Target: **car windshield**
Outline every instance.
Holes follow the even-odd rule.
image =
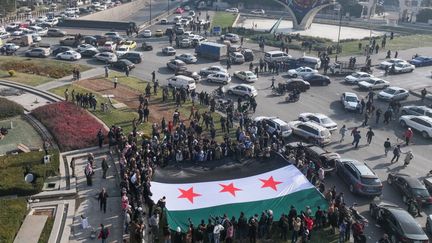
[[[361,177],[361,181],[363,184],[370,185],[378,185],[380,184],[380,180],[377,178]]]
[[[368,83],[370,84],[374,84],[375,82],[376,81],[371,79],[369,80],[364,81]]]
[[[322,125],[323,124],[329,124],[334,122],[329,118],[325,117],[327,118],[321,118]]]
[[[392,95],[395,94],[396,90],[394,89],[389,88],[382,91],[385,93],[390,94]]]
[[[421,188],[413,188],[412,190],[414,195],[420,196],[423,197],[428,197],[429,195],[429,191],[428,193],[427,189]]]
[[[353,96],[346,96],[345,100],[349,102],[357,102],[357,98]]]
[[[291,128],[287,125],[282,125],[281,127],[281,131],[289,131],[290,129]]]
[[[246,73],[247,76],[254,76],[254,74],[252,73]]]

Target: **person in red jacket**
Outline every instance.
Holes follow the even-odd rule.
[[[406,144],[408,146],[413,136],[413,132],[411,128],[409,128],[405,131],[404,135]]]
[[[107,239],[110,233],[108,228],[104,227],[104,225],[103,224],[99,225],[101,226],[101,228],[100,232],[98,236],[99,237],[97,238],[102,240],[102,243],[106,243],[107,241]]]

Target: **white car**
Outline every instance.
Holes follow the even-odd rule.
[[[104,52],[100,53],[97,53],[94,57],[96,60],[108,63],[112,63],[117,62],[117,57],[114,53],[108,52]]]
[[[345,77],[344,81],[349,84],[358,84],[358,82],[364,81],[374,77],[374,76],[368,73],[364,72],[355,72]]]
[[[225,10],[226,12],[235,13],[239,13],[239,12],[238,8],[230,8]]]
[[[231,95],[236,95],[241,96],[246,98],[253,97],[257,96],[258,92],[255,87],[250,85],[244,84],[240,84],[238,85],[234,85],[227,88],[227,93]]]
[[[76,51],[80,53],[85,51],[88,50],[92,50],[97,51],[97,48],[92,45],[88,44],[81,44],[77,47]]]
[[[4,49],[13,51],[17,51],[20,47],[20,46],[13,43],[5,43],[7,44],[3,45]]]
[[[192,43],[192,42],[189,38],[185,38],[181,40],[179,44],[180,46],[180,47],[184,48],[188,48],[191,47]]]
[[[399,123],[404,127],[409,127],[420,132],[424,138],[428,138],[432,137],[432,118],[425,116],[404,115],[399,118]]]
[[[75,51],[68,51],[57,54],[56,57],[57,59],[66,60],[75,61],[81,59],[81,54]]]
[[[320,113],[301,113],[299,116],[299,120],[304,122],[308,121],[313,122],[321,126],[326,128],[330,131],[338,130],[337,129],[337,123],[335,123],[332,119],[325,115]]]
[[[33,31],[41,36],[46,36],[48,31],[48,28],[45,28],[37,26],[29,26],[28,29]]]
[[[404,63],[408,63],[405,60],[394,58],[387,60],[380,63],[379,68],[384,69],[386,69],[386,67],[390,68],[393,64]]]
[[[40,35],[36,34],[31,34],[33,42],[39,42],[43,39],[42,38]]]
[[[389,87],[379,92],[377,97],[382,100],[389,101],[393,101],[406,99],[409,95],[409,94],[408,90],[398,87]]]
[[[114,37],[120,37],[120,34],[117,32],[106,32],[104,35],[107,37],[109,37],[114,38],[112,37],[116,38]]]
[[[10,37],[10,33],[6,32],[0,32],[0,39],[6,39]]]
[[[310,68],[311,67],[298,67],[300,68],[292,69],[288,70],[288,76],[296,78],[297,76],[303,77],[309,74],[314,73],[318,73],[318,70]]]
[[[403,106],[401,110],[401,114],[404,115],[408,115],[423,116],[427,116],[432,118],[432,108],[431,108],[424,106]]]
[[[344,92],[341,96],[341,103],[342,103],[345,110],[351,111],[355,111],[358,109],[359,105],[359,101],[360,101],[358,97],[355,93],[349,92]]]
[[[11,36],[22,36],[26,34],[25,31],[26,30],[28,29],[23,28],[19,28],[19,29],[13,32],[12,32]]]
[[[225,85],[231,82],[231,76],[227,73],[223,72],[220,72],[216,73],[208,75],[206,80],[209,82],[220,83],[224,84]]]
[[[221,40],[225,40],[235,43],[240,41],[240,37],[236,34],[230,33],[226,33],[228,34],[223,35],[219,38],[221,38]]]
[[[252,72],[250,71],[236,71],[235,73],[234,71],[234,76],[243,81],[247,82],[252,83],[258,80],[257,76]]]
[[[120,57],[126,53],[130,51],[130,50],[129,46],[123,45],[119,47],[118,47],[116,51],[116,55],[119,57]]]
[[[57,18],[50,18],[52,19],[47,19],[44,23],[52,27],[56,26],[59,22]]]
[[[409,63],[396,63],[395,66],[394,70],[392,70],[394,74],[404,73],[413,72],[415,68],[415,66]]]
[[[117,44],[111,41],[106,41],[104,45],[100,47],[100,50],[103,52],[113,52],[116,48],[117,45],[115,45]]]
[[[38,23],[42,23],[46,21],[47,20],[49,19],[45,16],[39,16],[35,21]]]
[[[306,140],[311,143],[316,143],[320,145],[324,145],[330,143],[331,141],[331,134],[329,130],[328,129],[317,124],[309,121],[305,122],[299,121],[292,121],[288,123],[292,130],[293,130],[293,134],[294,134]]]
[[[220,66],[209,66],[211,67],[201,69],[199,74],[202,76],[206,76],[213,73],[222,72],[228,73],[228,71],[222,67]]]
[[[181,60],[186,63],[189,64],[196,63],[197,61],[197,59],[193,54],[189,53],[183,53],[185,54],[178,55],[174,58],[180,60]]]
[[[148,38],[152,37],[152,33],[151,30],[144,30],[142,34],[142,35],[144,38]]]
[[[259,116],[254,119],[255,122],[265,122],[267,131],[270,135],[274,135],[276,133],[285,138],[289,137],[292,133],[292,130],[290,126],[284,121],[276,117],[271,117]]]
[[[261,9],[255,9],[257,10],[252,10],[251,13],[253,14],[257,14],[264,15],[265,14],[265,10]]]
[[[359,82],[358,84],[359,88],[364,89],[368,89],[366,90],[373,89],[382,89],[386,88],[390,86],[390,84],[389,82],[379,78],[370,78],[370,79],[363,81]]]

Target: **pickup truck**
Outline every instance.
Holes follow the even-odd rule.
[[[67,37],[59,41],[60,45],[63,46],[70,46],[75,47],[82,43],[83,42],[79,40],[74,37]]]

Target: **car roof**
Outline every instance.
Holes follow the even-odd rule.
[[[345,96],[351,96],[358,97],[355,93],[351,92],[344,92]]]
[[[397,223],[398,222],[402,229],[404,234],[413,234],[415,235],[422,234],[426,236],[423,230],[422,229],[411,215],[405,210],[401,208],[397,207],[384,207],[388,210],[389,210],[396,219]]]
[[[416,108],[429,111],[432,111],[432,108],[430,108],[426,106],[422,106],[408,105],[410,106],[405,106],[402,108]]]
[[[287,125],[289,124],[284,121],[278,118],[270,118],[269,120],[275,121],[274,122],[279,124],[280,125]]]
[[[310,121],[307,121],[299,124],[303,124],[311,127],[321,131],[321,130],[325,130],[328,129],[320,125]]]
[[[404,178],[408,185],[412,188],[425,188],[425,187],[418,179],[405,174],[398,173],[393,175],[395,176]]]
[[[343,163],[349,163],[356,167],[356,169],[360,172],[361,176],[366,176],[377,177],[375,174],[366,164],[353,159],[341,159],[340,161]]]
[[[399,87],[394,86],[390,86],[389,88],[388,86],[388,89],[401,90],[405,90],[406,92],[406,89]]]
[[[321,113],[311,113],[311,115],[316,116],[318,118],[327,118],[329,117]]]

